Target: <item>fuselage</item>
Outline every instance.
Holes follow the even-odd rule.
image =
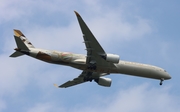
[[[38,49],[34,48],[30,48],[30,49],[29,53],[26,53],[30,56],[43,61],[50,63],[63,65],[70,66],[77,69],[89,71],[108,74],[113,73],[117,73],[129,75],[143,77],[155,79],[161,79],[166,80],[171,78],[169,74],[163,69],[162,68],[146,64],[137,63],[133,62],[124,61],[120,60],[119,63],[115,64],[114,63],[114,67],[109,67],[101,65],[97,66],[98,67],[94,70],[90,69],[87,68],[86,59],[86,55],[69,53],[70,52],[62,52],[50,50]]]

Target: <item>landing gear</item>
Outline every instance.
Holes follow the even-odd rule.
[[[164,78],[161,78],[160,81],[160,85],[162,85],[164,80]]]
[[[92,82],[93,79],[89,77],[84,77],[84,81],[88,81]]]
[[[94,65],[90,65],[89,67],[88,65],[88,69],[92,70],[96,70],[96,66]]]
[[[91,70],[96,70],[96,62],[95,61],[91,61],[89,64],[89,66],[87,68]]]

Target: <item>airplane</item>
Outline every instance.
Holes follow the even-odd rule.
[[[132,62],[120,60],[120,56],[119,55],[106,53],[102,47],[92,33],[78,12],[74,11],[76,15],[78,21],[83,35],[84,43],[86,47],[87,53],[86,55],[80,54],[75,54],[68,52],[61,52],[53,50],[47,50],[36,48],[33,45],[20,30],[14,29],[14,36],[17,46],[17,48],[13,49],[16,51],[9,57],[18,57],[24,55],[26,55],[37,59],[48,63],[69,66],[77,69],[82,70],[82,73],[77,77],[71,80],[70,80],[59,86],[56,84],[53,85],[59,88],[65,88],[69,87],[90,81],[90,82],[95,81],[98,85],[106,87],[110,87],[112,82],[113,81],[109,78],[103,77],[112,73],[117,74],[122,74],[135,76],[154,79],[160,80],[160,85],[162,85],[164,80],[172,79],[171,78],[171,76],[163,69],[159,67],[151,65]]]

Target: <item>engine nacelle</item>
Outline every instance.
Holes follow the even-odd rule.
[[[102,56],[105,60],[113,63],[119,63],[120,57],[119,55],[111,54],[106,54]]]
[[[95,82],[97,82],[97,84],[102,86],[109,87],[111,86],[111,82],[112,82],[110,78],[100,77],[97,79],[95,79]]]

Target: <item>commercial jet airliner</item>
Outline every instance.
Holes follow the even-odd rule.
[[[70,52],[62,52],[51,50],[47,50],[36,48],[31,43],[20,30],[18,30],[14,29],[14,36],[17,46],[17,48],[13,49],[16,51],[9,57],[16,57],[24,55],[28,55],[29,56],[49,63],[70,66],[74,68],[82,70],[82,73],[77,77],[72,80],[70,80],[59,86],[57,84],[53,84],[57,87],[61,88],[65,88],[86,82],[91,81],[89,82],[94,81],[99,85],[107,87],[110,87],[112,82],[110,78],[103,77],[112,73],[116,73],[129,75],[148,78],[160,80],[160,85],[162,85],[162,82],[165,80],[171,79],[171,76],[163,69],[162,68],[146,64],[131,62],[120,60],[120,59],[119,55],[106,53],[102,47],[96,39],[88,27],[79,14],[75,11],[83,36],[85,47],[86,45],[87,55],[68,53]]]

